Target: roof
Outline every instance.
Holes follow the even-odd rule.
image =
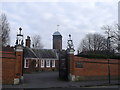
[[[36,49],[25,47],[24,50],[24,57],[27,58],[48,58],[51,59],[49,58],[53,59],[57,59],[58,58],[57,51],[54,49]]]
[[[60,32],[57,31],[52,34],[54,35],[61,35]]]
[[[24,48],[24,57],[27,58],[37,58],[36,54],[33,52],[31,48],[25,47]]]

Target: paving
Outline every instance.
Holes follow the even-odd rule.
[[[114,88],[118,88],[119,84],[118,86],[118,81],[116,80],[112,80],[110,86],[108,80],[104,81],[83,81],[75,82],[65,81],[59,80],[59,73],[57,72],[36,72],[34,73],[28,74],[24,74],[24,79],[23,84],[17,85],[3,85],[3,88],[76,88],[87,87],[94,88],[99,87],[97,88],[101,87],[105,88],[105,87],[109,88],[108,87]]]

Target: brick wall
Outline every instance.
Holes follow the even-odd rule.
[[[74,57],[73,61],[70,61],[73,66],[72,71],[72,75],[74,75],[76,77],[75,80],[97,80],[104,79],[108,79],[108,59],[90,59],[81,57],[73,56],[72,58]],[[118,67],[120,64],[119,60],[117,59],[109,59],[110,67],[110,73],[111,79],[118,79]],[[83,67],[81,68],[77,68],[76,65],[77,61],[78,62],[82,63]]]
[[[15,59],[16,61],[15,57],[15,53],[11,51],[12,52],[4,51],[2,52],[0,52],[0,54],[2,54],[0,58],[3,58],[1,59],[0,60],[3,60],[1,61],[2,63],[2,84],[13,84],[14,83],[15,71],[15,62],[16,64]]]
[[[0,84],[2,84],[2,58],[0,58]],[[1,54],[0,57],[2,56]]]
[[[0,72],[2,72],[2,84],[18,84],[21,82],[19,82],[21,78],[23,73],[22,72],[22,63],[23,53],[21,52],[15,51],[14,48],[13,48],[9,46],[5,47],[2,47],[2,51],[0,51],[0,59],[1,61],[0,62],[2,62],[2,68]]]
[[[18,52],[17,50],[16,55],[16,59],[15,72],[15,78],[21,78],[22,74],[22,69],[23,65],[22,67],[23,56],[23,52]]]

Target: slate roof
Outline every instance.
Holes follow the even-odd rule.
[[[61,35],[60,32],[57,31],[52,34],[54,35]]]
[[[36,54],[33,52],[31,48],[25,47],[24,48],[24,57],[27,58],[37,58]]]
[[[57,51],[54,49],[34,49],[26,47],[24,49],[24,57],[27,58],[46,58],[57,59],[58,58]]]

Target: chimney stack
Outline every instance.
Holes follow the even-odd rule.
[[[26,46],[30,48],[31,42],[30,37],[28,35],[26,41]]]

